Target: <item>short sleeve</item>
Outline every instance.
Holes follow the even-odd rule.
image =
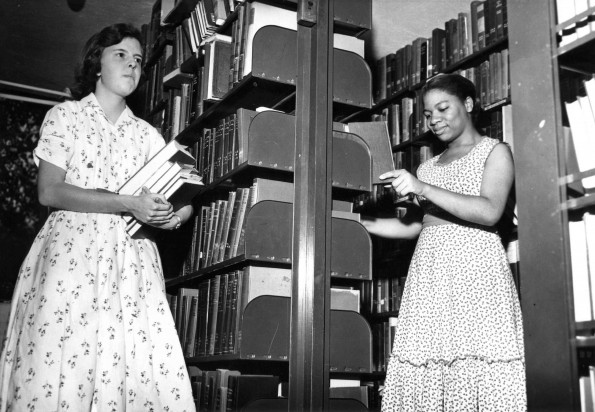
[[[148,159],[151,158],[165,146],[165,142],[164,139],[157,129],[149,125],[148,130],[150,146]]]
[[[34,151],[34,159],[37,166],[39,166],[39,159],[44,160],[67,171],[73,152],[74,140],[73,131],[75,126],[74,117],[71,110],[68,109],[66,105],[61,104],[54,107],[48,111],[40,129],[40,137],[37,146]]]

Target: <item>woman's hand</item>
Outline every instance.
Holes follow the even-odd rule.
[[[426,184],[417,179],[417,178],[407,171],[403,169],[397,169],[380,175],[379,178],[383,180],[393,178],[391,185],[399,197],[404,197],[412,194],[422,196]]]
[[[130,212],[135,218],[143,223],[156,227],[160,227],[165,224],[169,223],[173,215],[173,207],[162,194],[151,193],[147,188],[143,187],[141,194],[135,198]]]

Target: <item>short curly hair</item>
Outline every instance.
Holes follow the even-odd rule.
[[[71,89],[72,97],[78,100],[95,91],[97,75],[101,70],[101,57],[104,49],[111,46],[119,43],[126,38],[133,38],[139,41],[142,47],[143,41],[141,33],[137,28],[130,24],[126,23],[118,23],[104,28],[99,32],[90,37],[82,50],[81,59],[75,73],[75,83]]]

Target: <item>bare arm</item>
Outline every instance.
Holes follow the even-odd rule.
[[[385,238],[398,239],[413,239],[417,237],[421,231],[422,223],[418,221],[408,223],[404,222],[397,218],[374,218],[362,217],[362,223],[369,233]]]
[[[457,217],[470,222],[488,226],[494,226],[502,216],[514,178],[514,164],[510,149],[505,144],[498,144],[493,149],[486,161],[481,188],[479,196],[472,196],[455,193],[438,187],[423,183],[406,171],[400,170],[383,174],[381,178],[395,177],[392,185],[400,196],[410,193],[423,196],[434,204]]]
[[[415,239],[421,231],[422,227],[422,223],[423,211],[415,199],[413,202],[409,202],[403,203],[404,211],[400,217],[374,217],[362,216],[361,222],[368,231],[371,234],[386,238],[395,239]]]
[[[141,222],[154,226],[166,228],[172,219],[173,213],[172,206],[163,195],[146,193],[136,196],[131,196],[80,188],[65,182],[66,171],[44,160],[40,160],[38,180],[38,194],[40,203],[45,206],[80,212],[107,213],[130,213]],[[184,214],[189,212],[184,209]]]

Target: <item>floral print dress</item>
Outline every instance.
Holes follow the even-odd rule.
[[[526,399],[523,330],[521,310],[515,286],[502,243],[495,229],[472,224],[455,218],[420,196],[420,203],[425,212],[452,222],[445,224],[423,225],[409,268],[396,330],[392,355],[389,362],[382,402],[382,412],[526,412]],[[466,156],[447,164],[438,164],[439,155],[422,164],[417,173],[420,180],[451,191],[473,196],[480,194],[485,162],[498,140],[485,137]]]
[[[0,360],[0,411],[165,411],[178,412],[195,410],[189,379],[173,319],[166,298],[162,268],[155,242],[148,239],[132,239],[125,231],[126,224],[120,214],[84,213],[60,210],[52,212],[35,240],[21,268],[13,296],[9,325]],[[42,126],[40,140],[34,153],[36,157],[66,170],[66,182],[82,188],[115,191],[164,145],[163,139],[153,127],[136,117],[127,107],[115,124],[108,121],[93,93],[81,100],[59,104],[49,111]]]

